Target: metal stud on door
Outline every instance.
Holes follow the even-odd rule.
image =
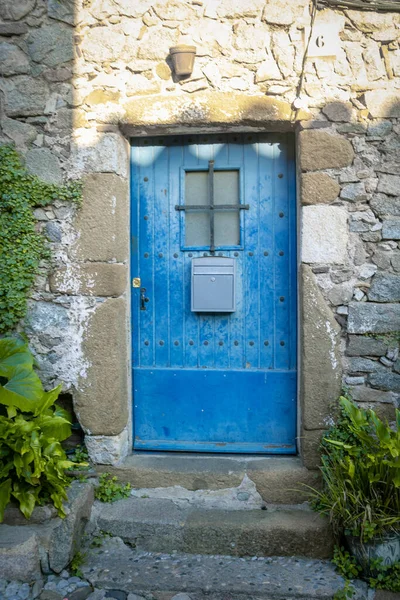
[[[290,135],[236,135],[149,138],[132,141],[132,273],[139,286],[132,289],[134,432],[134,449],[266,453],[294,453],[296,432],[296,230],[293,140]],[[196,288],[200,293],[198,309],[192,310]],[[223,270],[234,264],[234,277]]]

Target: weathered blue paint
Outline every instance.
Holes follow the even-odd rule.
[[[132,277],[140,277],[148,301],[140,311],[140,289],[132,289],[133,348],[134,449],[266,453],[294,453],[296,449],[296,219],[293,139],[289,134],[231,135],[132,139]],[[250,210],[240,211],[241,229],[240,246],[217,248],[216,254],[235,257],[237,264],[236,312],[229,314],[197,314],[190,311],[191,258],[210,253],[206,248],[186,248],[184,244],[185,213],[174,209],[176,205],[184,203],[184,175],[187,170],[207,169],[209,160],[215,160],[215,169],[240,169],[240,203],[250,205]]]

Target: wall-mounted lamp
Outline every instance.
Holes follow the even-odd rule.
[[[190,76],[193,70],[194,65],[194,61],[196,53],[196,47],[194,46],[181,44],[170,48],[170,54],[174,71],[177,76]]]

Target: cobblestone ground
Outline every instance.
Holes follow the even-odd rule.
[[[343,589],[344,581],[335,572],[331,562],[289,557],[284,558],[211,556],[180,554],[165,554],[145,552],[130,548],[118,538],[108,540],[100,547],[88,550],[78,577],[65,570],[58,575],[49,575],[31,585],[13,581],[0,580],[0,600],[101,600],[108,597],[117,600],[332,600],[338,590]],[[374,600],[375,594],[361,582],[355,582],[353,600]]]

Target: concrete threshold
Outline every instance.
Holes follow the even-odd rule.
[[[157,600],[169,600],[174,594],[179,593],[186,599],[199,600],[331,600],[336,592],[344,588],[344,580],[335,571],[333,565],[328,561],[314,560],[293,557],[285,558],[240,558],[220,555],[208,556],[177,553],[173,554],[166,554],[143,552],[130,548],[119,538],[105,539],[102,547],[89,550],[85,563],[82,568],[83,574],[94,587],[112,590],[118,590]],[[354,600],[372,600],[373,596],[363,582],[356,582]]]
[[[306,500],[306,486],[317,487],[320,480],[319,471],[310,471],[303,466],[300,457],[274,456],[217,455],[207,455],[176,453],[133,453],[117,466],[97,466],[98,471],[107,471],[115,475],[122,481],[130,482],[135,488],[152,488],[178,486],[191,490],[214,490],[239,486],[245,476],[254,482],[258,492],[265,502],[288,504]]]

